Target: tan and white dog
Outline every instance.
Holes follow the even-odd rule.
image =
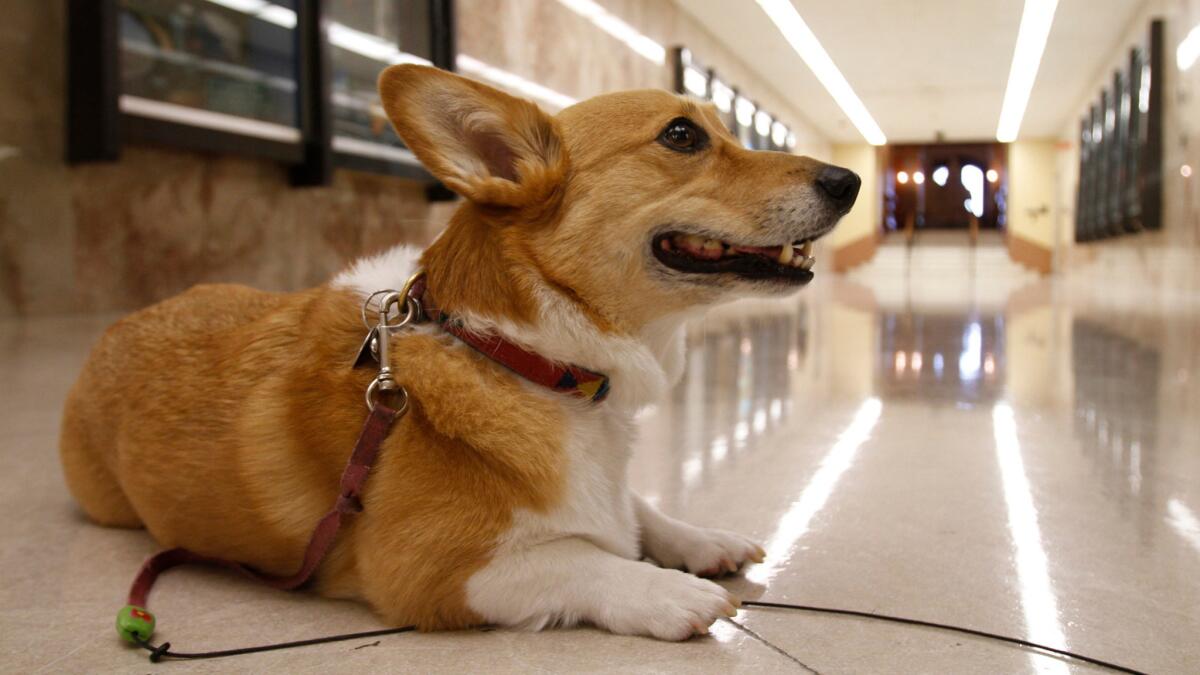
[[[424,253],[402,247],[360,262],[324,286],[293,294],[268,293],[232,285],[203,285],[116,322],[99,341],[66,403],[60,448],[67,483],[89,517],[102,525],[145,528],[162,544],[243,562],[269,573],[289,574],[297,568],[311,529],[337,495],[338,478],[366,414],[362,394],[374,373],[347,368],[363,338],[359,310],[367,294],[400,286],[419,266],[441,308],[476,333],[496,335],[552,360],[607,374],[612,394],[595,404],[532,384],[430,324],[393,338],[390,362],[413,402],[381,447],[359,514],[342,531],[315,578],[319,593],[366,600],[386,622],[444,630],[486,623],[531,628],[588,623],[619,633],[683,640],[733,611],[738,600],[704,576],[720,575],[762,558],[763,549],[737,534],[693,526],[665,515],[630,492],[625,483],[636,410],[663,394],[683,369],[682,324],[689,313],[744,294],[788,294],[811,279],[811,241],[829,231],[855,200],[860,183],[854,173],[791,154],[747,151],[727,132],[713,108],[659,90],[600,95],[550,117],[534,105],[469,80],[430,68],[405,65],[389,68],[380,79],[383,103],[400,136],[433,174],[466,199],[442,234]]]

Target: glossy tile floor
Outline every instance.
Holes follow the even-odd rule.
[[[1028,280],[998,296],[990,279],[946,278],[931,301],[904,278],[865,273],[849,279],[825,276],[792,301],[742,303],[717,312],[691,330],[688,374],[669,399],[641,415],[644,433],[630,474],[634,486],[671,514],[757,536],[769,558],[726,584],[748,598],[843,607],[959,624],[1058,645],[1155,673],[1194,673],[1200,670],[1200,294],[1174,292],[1169,302],[1090,284]],[[106,317],[9,321],[0,329],[0,672],[145,672],[151,668],[142,655],[118,643],[111,625],[133,573],[155,544],[142,532],[103,530],[81,520],[58,473],[56,440],[61,401]],[[674,645],[580,629],[531,634],[500,631],[402,635],[215,661],[160,665],[164,671],[695,672],[952,673],[1093,672],[1093,668],[975,638],[866,620],[781,611],[743,610],[733,621],[716,624],[711,637]],[[162,636],[184,650],[203,650],[377,628],[373,615],[359,605],[267,590],[221,573],[190,569],[167,574],[153,598]]]

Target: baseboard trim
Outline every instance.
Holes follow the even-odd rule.
[[[1010,232],[1007,236],[1007,245],[1010,258],[1014,261],[1043,275],[1050,275],[1053,269],[1053,251],[1032,241]]]
[[[833,261],[833,268],[836,273],[843,273],[872,259],[878,247],[880,238],[879,233],[872,233],[843,246],[834,249],[832,253]]]

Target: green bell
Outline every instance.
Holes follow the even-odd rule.
[[[132,605],[127,605],[118,612],[116,623],[117,632],[125,640],[135,644],[141,641],[148,641],[154,632],[155,624],[155,617],[147,609]]]

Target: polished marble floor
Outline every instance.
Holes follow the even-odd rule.
[[[897,290],[912,280],[867,275],[822,278],[794,300],[743,303],[720,310],[691,328],[687,375],[669,398],[640,415],[643,432],[630,476],[635,487],[669,513],[755,536],[769,551],[766,562],[725,583],[744,597],[842,607],[965,625],[1061,646],[1154,673],[1200,673],[1200,306],[1176,288],[1169,303],[1114,292],[1095,279],[1083,284],[1024,279],[984,298],[955,279]],[[155,546],[143,532],[101,530],[80,520],[63,486],[55,452],[62,398],[106,318],[45,318],[0,325],[0,672],[146,672],[144,657],[119,643],[111,626],[131,574]],[[1067,673],[1100,671],[1037,653],[954,634],[858,619],[768,610],[743,610],[733,621],[717,623],[710,637],[676,645],[579,629],[532,634],[498,631],[395,636],[223,660],[158,666],[172,671],[323,672],[566,672]],[[217,572],[186,570],[168,574],[154,598],[161,634],[181,649],[200,650],[376,628],[375,618],[359,605],[267,590]],[[937,289],[936,302],[923,302],[922,289]]]

